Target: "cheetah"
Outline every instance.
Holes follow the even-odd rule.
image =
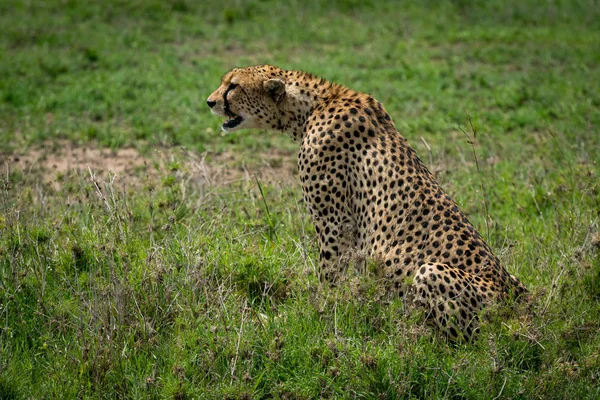
[[[222,126],[222,131],[231,132],[247,128],[257,128],[284,132],[301,145],[298,160],[299,176],[305,200],[318,237],[321,279],[333,286],[344,276],[350,252],[365,254],[377,261],[385,290],[411,300],[424,310],[428,321],[444,336],[451,340],[472,339],[479,328],[478,314],[484,306],[512,296],[517,297],[527,291],[521,282],[505,270],[490,248],[457,205],[444,191],[398,130],[381,103],[371,96],[301,71],[284,70],[274,66],[266,65],[234,69],[224,75],[220,86],[206,100],[213,113],[226,119]]]

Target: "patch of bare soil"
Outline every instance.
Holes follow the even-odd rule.
[[[152,164],[150,160],[139,153],[136,149],[126,148],[113,151],[108,149],[102,149],[91,146],[78,146],[72,143],[65,141],[61,142],[49,142],[21,153],[7,154],[0,154],[0,164],[4,171],[18,171],[24,175],[39,178],[45,183],[52,183],[57,185],[72,176],[93,173],[106,179],[110,173],[116,174],[117,179],[123,179],[129,176],[139,176],[143,171],[150,172]]]
[[[278,185],[297,183],[295,155],[275,149],[266,150],[257,161],[249,163],[244,162],[244,155],[232,152],[214,153],[204,153],[200,154],[179,148],[155,150],[146,155],[133,148],[126,148],[115,150],[105,149],[92,146],[79,146],[67,141],[61,142],[48,142],[41,146],[20,153],[0,154],[0,166],[3,174],[12,171],[17,171],[25,175],[59,187],[69,179],[93,174],[96,178],[107,179],[112,175],[115,183],[126,186],[135,187],[142,185],[145,180],[160,177],[174,164],[178,164],[180,173],[186,175],[186,179],[201,181],[202,185],[211,186],[227,185],[234,182],[258,179],[262,182]]]
[[[209,154],[205,153],[199,156],[193,165],[199,175],[208,180],[210,184],[226,184],[237,181],[244,180],[248,181],[258,179],[262,182],[278,185],[285,184],[297,183],[297,175],[296,154],[285,152],[278,149],[270,149],[264,151],[261,155],[260,161],[249,163],[241,161],[243,156],[242,154],[227,151],[219,154]]]

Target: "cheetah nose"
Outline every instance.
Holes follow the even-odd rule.
[[[216,101],[207,100],[207,105],[211,108],[212,108],[216,105]]]

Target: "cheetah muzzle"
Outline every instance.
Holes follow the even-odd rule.
[[[450,340],[473,338],[479,327],[478,316],[483,306],[525,293],[526,289],[517,278],[507,272],[480,235],[456,204],[444,191],[395,126],[394,122],[381,103],[368,94],[357,92],[301,71],[286,71],[271,65],[234,69],[224,75],[220,87],[206,99],[212,113],[227,118],[221,127],[226,133],[245,128],[269,129],[284,132],[300,143],[298,167],[304,197],[318,236],[321,279],[335,285],[344,273],[350,254],[364,254],[377,261],[386,289],[414,302],[425,309],[428,321]]]

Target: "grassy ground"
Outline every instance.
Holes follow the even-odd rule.
[[[600,7],[597,1],[274,1],[6,1],[0,2],[0,185],[0,399],[27,398],[490,398],[598,398],[600,394],[600,183]],[[297,178],[279,171],[292,169],[296,145],[277,134],[255,131],[222,136],[203,102],[229,67],[261,63],[306,70],[373,95],[384,103],[399,128],[490,243],[509,270],[529,286],[533,297],[511,313],[493,309],[476,344],[452,346],[438,339],[399,300],[382,297],[371,277],[356,278],[337,291],[318,285],[314,233],[305,211]],[[93,169],[57,173],[50,167],[22,167],[14,161],[44,150],[46,156],[66,157],[64,146],[135,148],[148,160],[117,180]],[[226,161],[232,172],[272,169],[281,179],[238,179],[224,185],[199,173]]]

